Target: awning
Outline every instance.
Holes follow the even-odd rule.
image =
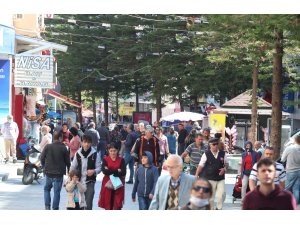
[[[48,90],[46,94],[47,94],[60,100],[70,105],[74,106],[78,108],[79,108],[83,107],[80,105],[82,104],[70,98],[59,93],[52,90]]]
[[[225,108],[221,107],[223,108],[218,108],[214,110],[214,113],[223,112],[227,113],[228,114],[238,114],[251,115],[252,113],[251,109],[232,108]],[[258,109],[257,111],[258,115],[267,115],[271,116],[272,114],[272,110],[271,108],[269,109]],[[289,117],[290,115],[289,113],[283,112],[282,111],[282,116],[285,117]]]

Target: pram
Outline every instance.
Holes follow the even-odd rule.
[[[239,175],[236,176],[236,181],[233,189],[233,193],[232,195],[233,197],[232,202],[233,204],[236,200],[237,199],[241,199],[242,182],[241,176]]]

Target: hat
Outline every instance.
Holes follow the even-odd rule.
[[[219,138],[212,138],[208,141],[209,143],[210,144],[218,144],[219,142]]]

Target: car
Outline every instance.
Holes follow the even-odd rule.
[[[291,137],[287,140],[286,141],[284,144],[284,149],[290,145],[294,143],[294,138],[299,135],[300,135],[300,129],[296,129],[296,130],[292,132]]]

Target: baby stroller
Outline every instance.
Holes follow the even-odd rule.
[[[236,181],[233,189],[233,193],[232,195],[233,197],[232,202],[233,204],[236,200],[237,199],[241,199],[242,182],[241,176],[239,175],[236,176]]]

